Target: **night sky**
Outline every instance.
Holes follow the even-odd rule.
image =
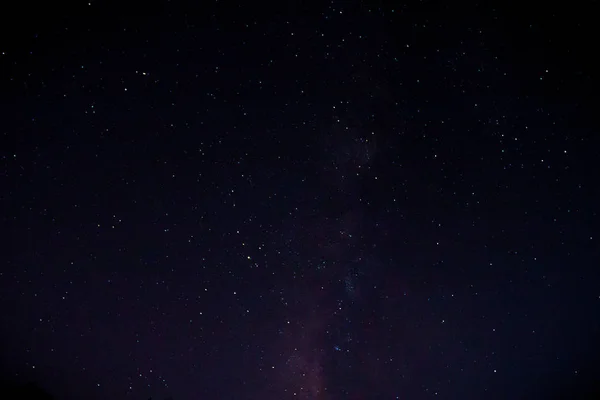
[[[600,88],[592,6],[577,2],[529,9],[495,3],[409,1],[395,4],[368,2],[206,2],[151,1],[147,2],[101,1],[41,5],[25,4],[3,11],[0,35],[0,212],[2,232],[0,274],[0,375],[6,385],[34,384],[58,400],[90,399],[172,400],[490,399],[590,398],[600,375],[600,337],[599,128],[594,101]]]

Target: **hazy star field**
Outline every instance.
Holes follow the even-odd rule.
[[[171,400],[548,399],[599,398],[600,332],[599,125],[592,99],[597,97],[599,67],[593,52],[591,10],[563,5],[533,10],[489,3],[412,1],[394,4],[355,1],[291,2],[116,2],[100,0],[9,11],[0,33],[0,178],[2,242],[0,273],[0,397],[33,385],[54,400]]]

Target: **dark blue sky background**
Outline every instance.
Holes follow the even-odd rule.
[[[484,399],[585,398],[596,388],[600,304],[598,232],[598,124],[593,101],[598,89],[590,4],[517,8],[504,4],[409,2],[394,5],[372,2],[283,2],[272,6],[213,1],[203,5],[161,1],[130,3],[94,1],[27,9],[19,6],[5,14],[0,42],[0,188],[3,247],[0,271],[0,365],[4,383],[34,383],[57,399],[316,399]]]

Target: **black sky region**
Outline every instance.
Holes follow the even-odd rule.
[[[597,56],[593,15],[597,2],[513,5],[506,2],[239,2],[150,1],[142,2],[17,3],[3,10],[0,41],[0,177],[2,244],[0,271],[0,372],[4,399],[42,394],[57,400],[337,399],[584,399],[598,395],[600,318],[598,184]]]

